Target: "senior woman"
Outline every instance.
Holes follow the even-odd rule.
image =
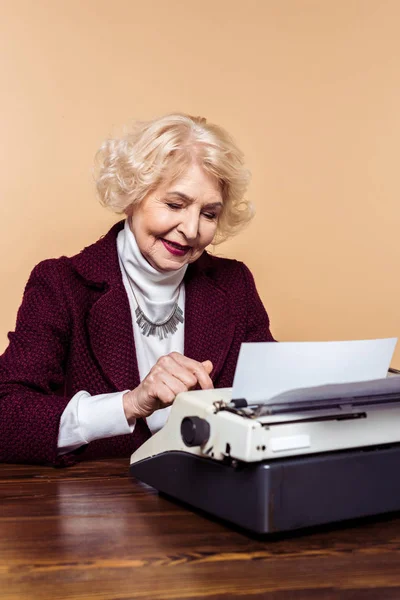
[[[8,462],[49,463],[65,466],[83,459],[128,455],[163,425],[176,394],[191,388],[231,387],[241,342],[272,341],[268,317],[258,296],[252,275],[243,263],[209,255],[204,248],[237,232],[251,217],[251,206],[243,200],[249,177],[240,151],[225,130],[202,119],[174,113],[138,126],[123,138],[106,141],[99,152],[97,187],[103,204],[126,216],[103,237],[74,257],[45,260],[35,267],[28,281],[14,332],[9,334],[10,344],[0,360],[0,461]]]

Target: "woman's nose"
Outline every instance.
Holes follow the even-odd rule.
[[[193,240],[197,238],[199,226],[199,215],[194,213],[188,213],[183,216],[179,226],[178,225],[178,230],[184,235],[187,240]]]

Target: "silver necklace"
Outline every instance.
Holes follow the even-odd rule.
[[[141,330],[142,334],[147,337],[152,336],[158,336],[160,341],[166,338],[169,334],[173,335],[177,330],[178,324],[184,322],[183,312],[178,303],[181,284],[178,288],[177,296],[172,311],[166,319],[162,321],[156,322],[153,321],[146,316],[140,305],[136,295],[131,281],[125,267],[121,261],[123,267],[132,293],[137,306],[135,310],[136,322]]]

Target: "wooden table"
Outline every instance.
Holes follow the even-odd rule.
[[[0,465],[0,600],[42,599],[141,599],[222,600],[241,598],[277,600],[352,599],[400,599],[400,516],[370,520],[284,537],[258,538],[200,514],[160,496],[152,489],[128,477],[128,460],[108,460],[81,464],[68,469],[33,466]]]

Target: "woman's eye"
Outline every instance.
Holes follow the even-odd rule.
[[[206,218],[210,220],[212,220],[216,219],[217,215],[216,213],[203,213]]]
[[[182,205],[174,203],[167,203],[167,206],[170,208],[174,210],[178,210],[178,209],[182,208]]]

